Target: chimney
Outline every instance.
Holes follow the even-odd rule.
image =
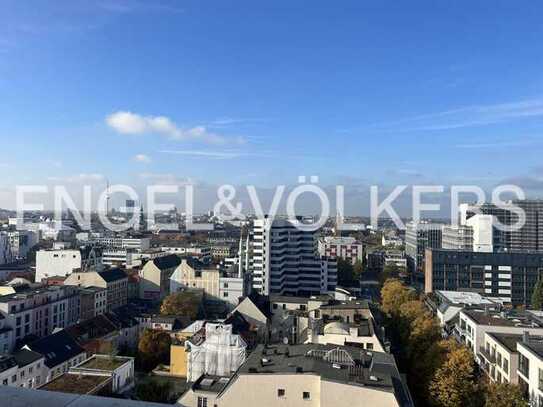
[[[528,344],[530,340],[530,336],[529,331],[523,331],[522,340],[523,343]]]

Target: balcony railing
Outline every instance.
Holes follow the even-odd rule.
[[[496,363],[496,359],[495,354],[493,354],[485,349],[482,345],[479,349],[479,354],[486,360],[490,363],[494,364]]]

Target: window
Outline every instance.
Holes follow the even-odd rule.
[[[223,292],[223,297],[228,297],[228,292]]]
[[[539,368],[539,382],[538,386],[539,390],[543,390],[543,369]]]
[[[310,392],[303,392],[303,396],[302,394],[303,400],[309,400],[311,399],[310,394]]]
[[[508,375],[509,371],[508,360],[504,358],[503,361],[503,369]]]
[[[205,397],[198,397],[197,404],[198,407],[207,407],[207,398]]]
[[[366,349],[369,350],[373,350],[373,343],[367,343],[366,345]]]
[[[275,302],[273,305],[273,309],[277,309],[278,307],[278,306]]]
[[[285,397],[285,389],[278,389],[277,392],[278,397]]]

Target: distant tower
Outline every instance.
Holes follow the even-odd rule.
[[[109,202],[110,198],[109,193],[109,181],[110,180],[106,179],[106,215],[110,214],[109,213]]]
[[[139,227],[139,231],[142,231],[146,230],[146,227],[144,215],[144,210],[142,205],[140,209]]]

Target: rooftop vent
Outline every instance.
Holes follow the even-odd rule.
[[[373,375],[370,375],[369,379],[371,380],[369,381],[373,381],[375,382],[379,381],[378,377]]]

